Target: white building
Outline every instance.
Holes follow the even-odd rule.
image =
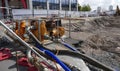
[[[109,11],[113,11],[113,6],[111,4],[109,7]]]

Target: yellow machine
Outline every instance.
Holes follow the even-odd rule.
[[[41,25],[39,25],[38,21],[33,21],[35,22],[32,22],[31,26],[34,26],[36,28],[31,30],[34,35],[39,39],[40,39],[40,41],[43,41],[44,39],[44,35],[48,34],[47,33],[47,30],[45,24],[46,24],[45,21],[43,21],[39,24]],[[39,31],[39,26],[40,28],[40,32]],[[39,32],[40,34],[39,36]],[[41,38],[39,38],[39,37],[40,37]]]
[[[59,28],[54,28],[52,32],[54,33],[52,35],[57,37],[58,36],[62,37],[64,35],[65,31],[66,30],[62,27],[57,27]]]
[[[65,29],[61,26],[56,26],[54,21],[54,25],[51,21],[51,23],[48,23],[51,25],[47,27],[46,26],[46,22],[44,21],[40,21],[40,22],[37,20],[31,20],[31,24],[30,22],[31,25],[29,26],[34,26],[34,29],[31,29],[31,32],[36,36],[34,37],[38,38],[41,42],[45,40],[45,38],[44,38],[46,35],[50,37],[62,37],[64,35],[65,31]],[[25,30],[26,26],[26,22],[25,21],[21,21],[20,25],[18,22],[16,22],[15,33],[19,36],[24,40],[25,40],[24,34],[27,32]],[[53,30],[48,30],[48,28],[52,29]],[[53,27],[49,27],[51,26],[55,26]]]
[[[53,35],[51,36],[58,37],[59,36],[60,37],[64,35],[65,31],[66,30],[62,27],[56,26],[55,28],[55,26],[51,28],[53,30],[48,30],[46,29],[50,27],[51,26],[47,27],[46,28],[46,23],[47,22],[43,21],[39,23],[37,22],[39,21],[33,21],[31,24],[31,26],[34,26],[36,28],[31,30],[34,35],[39,39],[40,36],[40,40],[40,41],[44,41],[46,39],[44,38],[47,34],[48,36]],[[51,23],[50,23],[51,25],[53,24]],[[40,27],[40,31],[39,30]],[[39,26],[39,24],[40,24],[40,25]],[[40,32],[40,35],[39,34]],[[53,34],[51,34],[51,33],[52,33]]]
[[[24,40],[25,40],[24,33],[25,35],[25,31],[26,23],[27,22],[23,21],[19,24],[20,23],[16,22],[15,33],[19,36]]]

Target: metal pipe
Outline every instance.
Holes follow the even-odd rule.
[[[69,38],[71,38],[71,26],[72,28],[71,23],[71,19],[69,19]],[[70,15],[70,17],[71,17],[71,16]]]
[[[31,27],[33,26],[29,27],[28,26],[27,31],[34,39],[35,40],[38,42],[40,43],[38,44],[43,44],[30,32],[30,28],[33,28]]]
[[[41,30],[40,23],[41,25],[40,20],[38,20],[38,38],[40,42],[41,40],[41,35],[40,37],[41,33],[40,30],[41,32],[40,28]]]
[[[31,50],[42,59],[48,64],[51,66],[51,64],[43,57],[37,52],[27,43],[23,40],[16,34],[10,29],[1,21],[0,20],[0,25],[1,25],[8,31],[14,35],[14,37],[16,37],[19,42],[20,42],[25,46]]]

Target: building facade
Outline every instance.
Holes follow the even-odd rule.
[[[73,11],[76,12],[78,11],[78,0],[0,0],[1,1],[0,3],[0,7],[8,7],[13,9],[13,15],[32,14],[34,12],[32,11],[33,9],[35,14],[43,14],[41,15],[45,14],[43,15],[48,14],[58,14],[58,10],[61,14],[71,14],[70,12],[74,13],[73,12]],[[0,10],[1,11],[2,11],[2,15],[5,15],[7,11],[3,9]],[[1,16],[1,13],[0,14]]]
[[[1,2],[0,6],[5,7],[10,7],[14,9],[41,9],[48,10],[46,9],[53,10],[62,10],[73,11],[77,11],[78,1],[76,0],[0,0],[1,1],[0,4]]]
[[[78,5],[78,1],[76,0],[32,0],[32,5],[34,9],[43,9],[56,10],[62,10],[73,11],[77,11],[78,6],[77,8]]]
[[[109,7],[109,11],[113,11],[113,6],[111,4]]]

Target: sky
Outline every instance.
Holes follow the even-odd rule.
[[[91,6],[92,10],[96,10],[98,6],[99,7],[100,7],[104,10],[108,10],[109,6],[112,5],[114,10],[115,8],[116,10],[116,7],[118,4],[120,9],[120,0],[78,0],[78,1],[80,5],[89,4]]]

